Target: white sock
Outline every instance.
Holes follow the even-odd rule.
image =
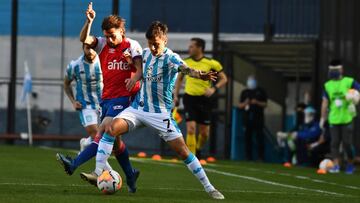
[[[211,191],[215,189],[210,182],[205,172],[198,159],[191,153],[190,153],[188,157],[184,162],[187,166],[189,170],[193,173],[193,175],[197,177],[197,178],[204,187],[205,191],[207,192]]]
[[[92,143],[92,139],[90,135],[89,137],[85,138],[82,138],[80,141],[80,152],[81,152]]]
[[[104,168],[104,170],[108,170],[108,171],[112,170],[112,168],[108,161],[107,160]]]
[[[103,136],[100,141],[98,146],[98,150],[96,156],[96,165],[95,172],[98,176],[102,174],[103,170],[106,169],[107,165],[107,161],[112,152],[113,147],[115,139],[115,137],[113,137],[110,135],[106,133],[104,133]]]

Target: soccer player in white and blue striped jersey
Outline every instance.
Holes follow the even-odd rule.
[[[171,115],[171,111],[173,104],[172,92],[174,88],[178,72],[197,78],[205,80],[215,80],[217,73],[213,72],[205,73],[192,69],[186,66],[179,56],[166,47],[168,26],[158,21],[151,24],[146,34],[149,48],[143,50],[143,84],[135,99],[130,106],[114,118],[111,127],[110,133],[105,133],[100,141],[96,158],[96,166],[95,173],[99,176],[103,171],[106,166],[106,161],[110,155],[112,150],[115,137],[142,126],[150,127],[157,130],[161,138],[165,140],[184,162],[192,173],[201,183],[208,194],[215,199],[224,199],[224,197],[210,182],[198,159],[189,150],[185,143],[181,132]]]
[[[80,120],[87,133],[90,137],[86,138],[85,142],[89,144],[91,143],[91,139],[94,138],[97,132],[99,121],[99,112],[102,92],[103,86],[103,80],[101,68],[100,61],[96,52],[87,45],[84,44],[83,47],[84,54],[80,56],[77,60],[71,61],[67,68],[64,80],[64,90],[67,96],[71,102],[75,110],[79,111]],[[75,81],[76,96],[74,98],[73,88],[72,90],[71,83]],[[87,145],[81,144],[81,152]],[[83,138],[81,143],[84,142]]]

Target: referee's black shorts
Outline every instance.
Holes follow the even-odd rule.
[[[212,98],[209,98],[205,96],[193,96],[186,94],[185,94],[183,98],[183,102],[184,106],[186,121],[194,121],[198,123],[199,124],[210,125],[211,123],[211,112],[213,105]]]

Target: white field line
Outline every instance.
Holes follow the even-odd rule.
[[[226,165],[210,164],[212,165],[207,164],[207,166],[216,167],[228,168],[237,169],[237,168],[244,169],[251,171],[259,172],[264,173],[276,175],[279,175],[288,177],[292,177],[298,179],[306,180],[317,183],[322,183],[335,186],[347,188],[347,189],[360,190],[360,187],[355,186],[351,185],[345,185],[327,181],[305,176],[294,175],[290,173],[278,172],[266,170],[262,170],[255,168],[241,166],[237,167]]]
[[[317,196],[329,196],[326,194],[315,194],[296,192],[291,192],[273,191],[268,191],[244,190],[238,190],[224,189],[220,191],[222,192],[231,193],[248,193],[267,194],[274,194],[293,195],[298,195]],[[184,191],[188,191],[201,192],[205,191],[203,189],[199,189],[181,188],[169,188],[165,187],[163,188],[159,187],[161,188],[144,188],[142,189],[153,190],[167,190]]]
[[[266,172],[264,173],[273,174],[277,174],[285,176],[292,177],[300,179],[308,180],[319,183],[324,183],[337,186],[341,186],[347,188],[354,189],[358,189],[357,187],[353,186],[348,186],[330,182],[324,181],[323,180],[311,179],[310,177],[302,176],[295,176],[291,174],[287,173],[278,173],[271,171],[264,171]],[[157,161],[153,161],[148,159],[134,158],[131,159],[131,160],[144,163],[153,163],[166,166],[174,167],[179,166],[180,168],[180,165],[172,163],[165,163]],[[217,173],[221,173],[232,174],[229,176],[240,176],[243,178],[247,177],[250,178],[254,178],[253,181],[255,181],[256,178],[259,183],[261,181],[258,181],[263,179],[260,179],[249,176],[244,176],[231,173],[224,172],[213,169],[205,168],[205,170],[210,172]],[[326,193],[334,195],[346,195],[341,193],[331,192],[320,190],[314,189],[304,188],[301,190],[316,191],[322,193]],[[263,172],[262,170],[251,168],[247,168],[252,171]],[[301,189],[302,187],[297,186],[293,186],[296,187],[292,189]],[[269,184],[275,183],[277,184],[276,182],[268,181],[266,182]],[[283,185],[288,185],[286,184],[278,183],[278,184]],[[293,185],[289,185],[287,186],[291,186]],[[226,174],[221,174],[224,175]]]
[[[206,168],[205,170],[214,173],[216,173],[228,176],[236,177],[263,183],[273,185],[303,190],[316,192],[330,195],[345,196],[350,196],[352,195],[347,195],[345,194],[327,191],[323,190],[306,188],[304,187],[296,186],[269,181],[249,176],[240,175],[232,173],[225,172],[213,169]],[[360,188],[359,188],[355,186],[348,186],[316,179],[315,180],[308,177],[302,176],[295,176],[291,174],[287,173],[276,173],[272,171],[264,171],[257,169],[253,168],[241,167],[253,171],[264,172],[270,174],[277,174],[290,177],[294,177],[300,179],[304,179],[319,183],[324,183],[336,186],[340,186],[352,189],[360,189]],[[131,160],[143,163],[151,163],[172,167],[180,167],[182,166],[177,163],[166,162],[158,161],[154,161],[150,159],[145,159],[141,158],[131,157]],[[41,148],[55,151],[60,149],[46,147],[41,147]],[[76,153],[79,151],[73,150],[65,150],[72,153]],[[211,166],[216,167],[217,165],[215,164],[211,164]],[[235,167],[230,167],[233,168],[237,168]]]
[[[258,178],[257,178],[250,176],[240,175],[232,173],[220,171],[218,170],[206,168],[205,170],[208,172],[215,173],[227,176],[240,178],[265,184],[273,185],[277,186],[282,187],[299,190],[315,192],[327,195],[340,196],[350,196],[352,195],[347,195],[345,194],[327,191],[318,189],[314,189],[297,186],[279,183],[277,182],[269,181]],[[132,160],[135,161],[145,163],[152,163],[166,166],[175,167],[179,167],[182,165],[171,163],[163,163],[158,161],[154,161],[146,159],[133,158]]]
[[[36,186],[53,187],[94,187],[90,185],[80,185],[74,184],[64,185],[58,184],[42,183],[22,183],[16,182],[12,183],[0,182],[0,185],[4,185],[21,186]]]
[[[1,185],[12,186],[25,186],[46,187],[89,187],[93,188],[93,186],[91,185],[84,185],[72,184],[66,185],[58,184],[38,183],[12,183],[0,182],[0,187]],[[293,195],[307,195],[314,196],[314,194],[304,193],[298,192],[291,192],[271,191],[266,191],[246,190],[233,190],[225,189],[221,191],[223,192],[232,193],[247,193],[264,194],[268,194]],[[149,190],[178,191],[186,191],[199,192],[203,192],[204,190],[203,189],[187,188],[181,188],[161,187],[157,188],[155,187],[151,188],[147,187],[145,188],[139,187],[139,189],[144,190]],[[324,196],[324,194],[315,194],[317,196]]]
[[[259,172],[276,175],[286,176],[288,177],[292,177],[297,179],[306,180],[317,183],[322,183],[331,185],[336,186],[347,188],[347,189],[360,190],[360,187],[349,185],[345,185],[336,183],[323,180],[317,179],[311,177],[305,176],[295,175],[288,173],[278,172],[266,170],[262,170],[254,168],[251,168],[243,167],[241,168],[246,168],[247,170]]]
[[[324,190],[307,188],[303,187],[286,184],[270,181],[257,178],[250,176],[240,175],[232,173],[226,172],[221,171],[213,169],[206,169],[206,171],[210,172],[227,176],[239,178],[248,180],[265,184],[267,184],[281,187],[293,189],[307,191],[315,192],[329,195],[342,196],[351,196],[340,193],[332,192]]]

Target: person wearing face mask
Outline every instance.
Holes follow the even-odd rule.
[[[282,132],[278,132],[277,135],[278,138],[284,141],[286,141],[286,145],[289,151],[295,153],[296,159],[296,163],[299,165],[310,165],[310,160],[309,153],[312,149],[323,143],[318,143],[318,145],[314,144],[318,142],[322,133],[319,123],[315,120],[315,116],[316,112],[314,108],[309,106],[304,109],[304,121],[302,125],[300,125],[298,130],[288,133]],[[291,161],[292,155],[286,158],[289,164]]]
[[[243,112],[244,117],[243,122],[244,120],[245,134],[245,138],[246,146],[245,144],[246,156],[247,160],[253,160],[252,151],[252,144],[253,146],[252,140],[253,134],[255,134],[258,148],[258,160],[264,161],[264,135],[263,131],[264,125],[264,110],[267,105],[267,95],[265,91],[257,85],[257,81],[254,75],[248,76],[247,84],[247,88],[241,93],[240,100],[238,106]]]
[[[296,113],[296,123],[294,129],[293,129],[294,131],[299,129],[301,125],[305,124],[304,123],[304,111],[306,107],[306,104],[304,103],[301,103],[297,104],[297,105],[295,109]]]
[[[346,98],[350,89],[360,90],[360,84],[350,77],[343,76],[343,67],[340,60],[333,60],[329,65],[329,79],[324,86],[324,91],[322,99],[321,115],[320,126],[323,127],[326,120],[329,121],[331,138],[331,155],[335,166],[328,172],[335,173],[340,173],[340,167],[339,163],[340,155],[340,144],[342,143],[343,148],[347,156],[347,165],[345,171],[346,174],[353,174],[355,170],[353,163],[354,155],[352,149],[353,122],[356,112],[353,103]]]

